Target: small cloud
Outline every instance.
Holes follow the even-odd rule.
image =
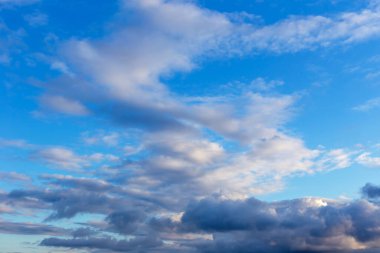
[[[259,77],[260,78],[257,78],[252,81],[251,80],[250,86],[255,89],[261,91],[267,91],[276,88],[276,87],[284,85],[284,82],[281,80],[272,80],[268,81],[263,78]]]
[[[120,135],[119,134],[115,132],[105,133],[101,131],[100,132],[93,134],[86,132],[82,134],[82,139],[85,144],[90,145],[102,145],[104,144],[108,146],[114,146],[118,145],[120,137]]]
[[[48,22],[48,17],[47,15],[42,13],[37,12],[35,13],[24,16],[25,22],[26,20],[28,24],[33,27],[43,26],[47,24]]]
[[[45,162],[51,165],[57,166],[64,169],[79,169],[86,165],[88,163],[85,158],[74,153],[73,151],[66,148],[58,147],[51,147],[53,148],[48,148],[40,150],[32,154],[32,158]]]
[[[33,147],[33,145],[28,143],[27,141],[18,139],[1,139],[0,137],[0,148],[12,148],[25,149]]]
[[[5,181],[30,181],[31,179],[30,177],[24,174],[22,174],[14,172],[0,172],[0,180]]]
[[[45,107],[48,109],[58,112],[71,115],[78,116],[84,116],[89,114],[90,113],[86,107],[79,102],[62,96],[56,95],[45,95],[41,97],[40,98],[40,103]]]
[[[380,97],[376,97],[378,98],[375,98],[368,100],[365,102],[359,105],[354,107],[353,110],[358,111],[364,112],[380,107]]]

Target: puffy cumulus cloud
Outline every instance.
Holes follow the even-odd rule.
[[[376,185],[370,184],[372,183],[367,183],[361,190],[362,193],[364,197],[371,200],[375,200],[379,198],[380,196],[380,187]]]
[[[282,186],[281,179],[292,174],[313,173],[320,153],[320,150],[311,150],[305,147],[302,140],[281,134],[277,134],[270,138],[261,140],[253,145],[252,149],[244,153],[232,156],[230,159],[200,179],[205,185],[230,198],[245,198],[250,195],[255,194],[261,194],[265,192],[278,191]]]
[[[100,250],[104,252],[139,252],[143,251],[156,252],[221,252],[274,253],[287,252],[291,253],[308,252],[340,252],[344,253],[375,252],[380,246],[380,220],[376,217],[380,216],[380,206],[371,200],[379,196],[379,187],[368,184],[362,188],[364,198],[356,200],[335,200],[319,198],[305,198],[272,202],[267,202],[252,198],[241,200],[233,200],[222,197],[208,197],[198,200],[193,200],[179,213],[169,213],[155,210],[125,203],[119,202],[120,209],[113,208],[95,211],[107,214],[104,219],[102,225],[94,223],[80,224],[84,227],[70,231],[43,225],[5,223],[0,232],[25,234],[34,233],[56,236],[44,239],[39,244],[43,246],[77,249]],[[127,236],[129,239],[119,239],[118,235]],[[104,200],[102,207],[107,206],[110,202]],[[52,196],[44,196],[50,201],[54,201]],[[27,196],[36,198],[38,194],[30,195]],[[12,193],[13,197],[21,193]],[[82,198],[78,204],[86,200]]]
[[[307,198],[269,203],[260,201],[256,199],[249,199],[242,201],[236,201],[216,199],[206,199],[190,204],[182,218],[182,222],[191,230],[212,234],[214,239],[201,241],[195,245],[199,252],[305,252],[360,252],[365,249],[374,249],[380,247],[379,220],[375,217],[379,216],[380,207],[364,200],[341,202],[316,198]]]

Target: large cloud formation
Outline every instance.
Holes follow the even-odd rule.
[[[147,250],[151,252],[169,252],[177,250],[184,252],[226,252],[268,253],[287,252],[291,253],[302,252],[369,252],[380,247],[380,222],[378,218],[380,214],[380,206],[364,198],[359,200],[347,201],[340,201],[317,198],[310,198],[298,199],[275,202],[265,202],[252,198],[244,200],[230,200],[216,197],[192,201],[186,208],[180,219],[144,216],[142,212],[132,210],[110,214],[106,219],[107,225],[104,229],[126,235],[135,235],[136,239],[118,241],[108,237],[90,236],[68,239],[54,237],[43,240],[40,245],[74,248],[106,249],[123,252],[136,252]],[[368,186],[364,186],[363,193],[368,193]]]
[[[86,133],[84,145],[103,145],[113,149],[114,153],[99,152],[88,154],[65,147],[32,145],[22,141],[0,140],[3,148],[23,148],[30,163],[46,165],[50,168],[65,170],[63,174],[45,174],[38,177],[38,182],[25,187],[0,193],[0,213],[19,215],[44,214],[44,222],[69,222],[71,228],[65,229],[44,224],[0,221],[2,233],[50,235],[40,242],[40,246],[69,248],[72,252],[185,252],[224,253],[369,252],[380,247],[380,207],[377,201],[380,191],[377,186],[367,185],[362,189],[363,198],[359,200],[342,201],[313,198],[268,202],[260,201],[252,196],[280,190],[286,177],[349,167],[353,163],[376,165],[379,159],[368,153],[349,152],[344,149],[309,148],[300,137],[289,133],[285,126],[293,116],[299,94],[259,93],[253,90],[240,90],[228,95],[196,97],[176,95],[163,81],[163,77],[174,73],[190,71],[200,65],[204,58],[266,52],[284,53],[330,46],[347,45],[378,36],[380,31],[380,11],[376,3],[358,12],[348,12],[326,17],[320,16],[292,17],[268,25],[234,22],[228,15],[200,7],[190,1],[132,0],[121,2],[117,22],[104,37],[75,39],[62,43],[57,57],[63,73],[56,79],[40,85],[44,92],[38,100],[42,112],[56,112],[78,117],[92,117],[116,124],[121,131],[113,133],[98,133],[91,137]],[[2,174],[2,178],[30,182],[30,178],[16,174]],[[275,86],[275,80],[266,84],[260,79],[260,88]]]

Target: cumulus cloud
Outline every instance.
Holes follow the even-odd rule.
[[[57,236],[41,240],[41,246],[60,247],[73,249],[83,249],[128,252],[135,252],[147,250],[154,252],[221,252],[274,253],[287,252],[291,253],[302,252],[375,252],[380,246],[380,222],[377,218],[380,213],[380,206],[372,200],[379,197],[379,187],[368,183],[362,190],[364,198],[356,200],[335,200],[319,198],[305,198],[272,202],[267,202],[252,198],[237,200],[233,200],[215,196],[191,201],[177,218],[175,215],[165,216],[161,211],[153,213],[151,209],[131,209],[131,206],[125,205],[126,209],[117,211],[114,207],[105,212],[100,210],[92,209],[98,212],[108,213],[105,219],[106,225],[97,226],[95,230],[88,227],[83,227],[74,231],[56,230],[51,226],[26,229],[21,232],[16,228],[24,227],[28,228],[28,224],[5,224],[3,232],[13,231],[17,233],[31,233],[36,229],[38,233]],[[128,235],[129,240],[122,240],[110,235],[114,233],[121,235]],[[51,196],[42,197],[49,201],[58,201]],[[11,193],[12,198],[26,194]],[[102,206],[109,205],[110,201],[104,201]],[[87,198],[83,198],[76,203],[82,203]],[[38,197],[37,193],[29,196]],[[91,209],[95,206],[87,206]],[[149,216],[145,213],[149,210]],[[71,233],[72,238],[68,238]]]
[[[213,240],[206,240],[196,245],[199,252],[310,252],[346,252],[380,247],[379,242],[380,234],[376,232],[379,226],[379,221],[372,218],[377,216],[380,210],[378,206],[363,200],[348,202],[340,202],[316,198],[301,199],[269,203],[253,199],[238,201],[207,199],[190,204],[182,218],[183,223],[191,229],[213,234]]]

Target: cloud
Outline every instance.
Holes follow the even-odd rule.
[[[248,49],[255,50],[267,50],[280,53],[287,52],[296,52],[302,50],[328,46],[346,44],[363,41],[367,39],[379,37],[380,33],[380,13],[378,7],[370,7],[359,12],[346,12],[331,17],[319,16],[293,16],[273,24],[257,28],[248,28],[246,33],[242,37],[246,44]]]
[[[80,189],[70,188],[72,189],[50,190],[16,190],[9,193],[8,198],[11,201],[16,202],[28,201],[30,198],[37,202],[36,205],[40,204],[40,208],[49,209],[53,210],[53,213],[48,216],[46,220],[55,220],[65,218],[71,218],[80,213],[96,213],[103,214],[109,212],[112,210],[117,210],[126,204],[127,199],[116,198],[105,193],[87,191]]]
[[[31,178],[28,176],[27,175],[14,172],[0,172],[0,179],[4,181],[22,181],[24,182],[31,181]]]
[[[62,113],[77,116],[82,116],[87,115],[90,113],[86,107],[79,102],[74,100],[69,99],[61,96],[55,96],[45,95],[40,98],[40,102],[43,107],[52,110]]]
[[[73,151],[66,148],[58,147],[51,147],[53,148],[48,148],[42,149],[33,154],[32,157],[52,165],[54,166],[58,166],[59,168],[70,169],[79,169],[88,164],[88,161],[83,157],[76,155]]]
[[[380,157],[373,157],[370,152],[365,152],[361,154],[356,158],[356,162],[359,164],[369,167],[380,167]]]
[[[9,139],[4,139],[0,138],[0,148],[12,148],[27,149],[33,147],[33,145],[28,143],[27,141],[18,139],[19,140]]]
[[[88,132],[86,132],[82,134],[82,139],[85,144],[90,145],[100,145],[115,146],[119,143],[119,139],[121,138],[120,134],[116,132],[104,133],[106,132],[98,132],[93,134]]]
[[[249,86],[260,91],[265,91],[270,90],[279,86],[285,85],[284,84],[284,82],[280,80],[273,80],[267,81],[263,78],[260,77],[255,79],[250,82]]]
[[[31,223],[20,223],[4,221],[0,221],[0,233],[5,234],[31,235],[40,235],[61,236],[66,235],[68,234],[68,230],[59,227],[55,227],[50,225]]]
[[[28,23],[30,26],[34,27],[46,25],[48,22],[48,16],[45,14],[39,12],[35,12],[35,13],[28,15],[27,14],[24,18]]]
[[[183,223],[192,229],[207,233],[212,233],[214,239],[200,243],[196,246],[199,252],[290,252],[354,252],[366,249],[379,248],[380,233],[376,232],[380,225],[380,221],[376,218],[380,211],[379,207],[364,200],[345,202],[334,201],[316,198],[301,199],[269,203],[253,199],[238,201],[211,199],[206,199],[190,204],[182,218]]]
[[[108,215],[106,219],[110,225],[113,230],[121,234],[131,234],[136,231],[141,222],[145,220],[145,214],[139,210],[124,210],[126,211],[115,212]]]
[[[362,195],[366,198],[370,200],[375,200],[379,198],[380,196],[380,188],[379,186],[368,183],[361,189],[361,191]]]
[[[380,107],[380,98],[374,98],[364,102],[364,103],[354,107],[353,109],[357,111],[365,112]]]
[[[309,252],[340,252],[344,253],[375,252],[380,246],[379,219],[380,207],[377,203],[371,201],[378,197],[378,187],[368,183],[362,190],[365,198],[357,200],[334,200],[319,198],[305,198],[272,202],[267,202],[252,198],[237,200],[233,200],[215,196],[191,201],[184,209],[178,218],[148,209],[142,210],[131,205],[124,205],[127,209],[116,211],[114,207],[107,210],[106,225],[99,226],[94,230],[86,226],[71,232],[73,238],[67,238],[68,234],[67,230],[57,231],[49,226],[22,230],[17,228],[28,225],[5,224],[4,231],[12,231],[27,234],[31,233],[36,229],[38,233],[59,236],[66,236],[66,238],[58,237],[47,238],[41,241],[40,245],[44,246],[77,249],[106,250],[110,251],[133,252],[148,250],[154,252],[220,252],[275,253],[286,252],[290,253]],[[10,193],[14,197],[18,196],[43,198],[49,201],[56,201],[54,195]],[[88,195],[81,200],[75,199],[76,206],[81,205],[88,200]],[[128,240],[116,239],[118,235],[128,235]],[[110,202],[103,200],[102,205],[105,211]],[[122,207],[123,203],[119,201],[117,206]],[[96,206],[86,206],[90,210]],[[75,195],[87,195],[83,193]]]
[[[141,237],[128,240],[118,240],[111,238],[100,238],[74,239],[70,239],[48,238],[43,240],[40,245],[44,246],[55,247],[61,247],[79,249],[85,248],[106,250],[116,252],[139,252],[146,251],[159,246],[163,243],[156,238],[152,237]]]
[[[85,167],[88,167],[94,164],[99,164],[103,162],[118,162],[119,158],[116,156],[111,154],[95,153],[88,155],[79,155],[70,149],[63,147],[50,147],[46,148],[41,148],[36,150],[31,153],[30,159],[39,161],[56,168],[70,170],[79,170]]]
[[[41,185],[0,194],[1,201],[20,210],[48,212],[47,220],[53,222],[63,218],[68,222],[79,214],[97,214],[98,220],[85,223],[87,227],[72,233],[73,238],[65,237],[46,238],[41,242],[42,246],[125,252],[245,252],[249,253],[354,251],[379,248],[380,207],[366,199],[344,202],[314,198],[269,202],[259,201],[251,196],[276,191],[282,188],[287,177],[344,168],[355,162],[369,165],[377,162],[375,158],[363,153],[355,160],[350,150],[340,149],[333,150],[308,147],[302,139],[288,131],[286,125],[294,115],[298,94],[273,94],[269,91],[284,82],[255,79],[252,84],[262,93],[244,90],[240,93],[214,97],[192,97],[175,94],[162,80],[175,73],[191,71],[201,65],[203,60],[210,57],[243,55],[264,51],[283,53],[337,45],[345,45],[378,36],[379,10],[373,6],[355,13],[347,12],[328,17],[318,16],[293,16],[269,25],[258,25],[230,19],[229,15],[205,9],[187,1],[133,0],[123,2],[116,23],[105,37],[72,39],[62,45],[58,61],[51,61],[51,67],[62,71],[62,76],[43,85],[45,92],[39,99],[41,108],[70,115],[105,118],[121,126],[122,132],[133,131],[139,132],[132,141],[116,133],[102,132],[81,136],[91,149],[127,145],[133,151],[124,156],[104,153],[78,154],[69,148],[52,146],[39,148],[33,151],[30,157],[45,164],[78,172],[93,165],[101,165],[99,169],[85,171],[87,176],[55,175],[41,175]],[[7,141],[2,145],[20,147],[24,143]]]

